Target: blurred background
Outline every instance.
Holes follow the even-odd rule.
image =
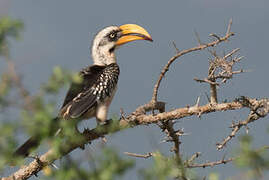
[[[219,54],[230,51],[235,48],[240,48],[240,55],[245,57],[239,64],[238,69],[242,68],[250,72],[238,75],[219,88],[219,101],[231,100],[242,95],[259,98],[269,97],[268,69],[269,65],[268,57],[269,27],[269,1],[265,0],[195,0],[145,1],[141,0],[131,1],[118,0],[112,1],[99,0],[95,1],[50,0],[42,1],[30,0],[26,1],[0,0],[0,16],[6,15],[24,21],[24,30],[20,41],[11,43],[11,59],[15,61],[17,71],[23,76],[23,82],[33,95],[37,93],[42,83],[46,82],[52,72],[54,66],[60,66],[75,72],[92,63],[89,49],[94,36],[98,31],[106,26],[133,23],[141,25],[152,35],[153,43],[137,41],[124,46],[117,51],[117,59],[121,69],[118,90],[110,109],[110,117],[119,116],[121,107],[126,114],[134,111],[136,107],[147,102],[151,99],[153,88],[162,68],[176,52],[171,42],[175,42],[179,50],[185,49],[198,45],[194,31],[198,33],[202,42],[208,42],[210,32],[221,36],[225,33],[230,18],[233,19],[232,31],[236,35],[227,43],[222,43],[218,49]],[[217,151],[215,144],[227,136],[230,132],[229,127],[233,121],[244,120],[248,114],[247,110],[240,111],[212,113],[201,117],[191,117],[178,120],[176,128],[183,128],[188,135],[182,137],[181,149],[183,157],[188,157],[197,152],[202,152],[199,162],[220,160],[225,154],[228,158],[238,146],[237,136],[224,150]],[[201,96],[201,104],[208,103],[205,93],[209,93],[209,85],[196,83],[193,78],[203,78],[207,76],[208,66],[208,59],[212,56],[206,51],[186,55],[177,60],[172,66],[161,84],[159,95],[159,100],[167,102],[167,110],[195,104],[197,97]],[[148,126],[141,126],[123,131],[107,137],[107,145],[115,148],[122,157],[136,160],[135,169],[128,172],[122,179],[139,179],[138,170],[151,164],[153,160],[128,157],[123,152],[131,152],[144,154],[158,149],[165,154],[169,154],[171,144],[161,142],[165,136],[155,124]],[[249,133],[253,138],[255,147],[260,147],[268,142],[267,130],[268,126],[268,117],[249,125]],[[196,174],[200,177],[206,176],[212,172],[218,172],[220,179],[236,176],[241,173],[232,163],[215,167],[196,170]],[[78,149],[71,153],[74,158],[80,158],[85,152]],[[81,128],[95,126],[95,122],[93,120],[81,123]],[[66,88],[56,100],[59,109],[66,92]],[[99,146],[87,145],[88,150],[92,152],[98,152]],[[23,132],[17,135],[21,143],[27,138],[27,134]],[[3,61],[0,61],[0,71],[4,70]],[[238,134],[245,134],[244,128]],[[9,174],[9,169],[4,173]]]

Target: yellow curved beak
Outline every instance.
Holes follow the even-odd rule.
[[[153,41],[151,37],[147,31],[142,27],[135,24],[126,24],[119,27],[122,33],[122,36],[117,40],[116,45],[118,45],[118,46],[126,43],[129,42],[137,40],[146,40]]]

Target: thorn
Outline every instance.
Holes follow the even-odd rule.
[[[52,162],[51,166],[58,170],[59,168],[53,163]]]
[[[202,112],[199,112],[197,116],[200,120],[201,118]]]
[[[237,48],[233,50],[229,53],[223,57],[223,59],[227,59],[227,58],[232,56],[234,54],[240,50],[240,48]]]
[[[221,40],[220,37],[213,33],[212,33],[208,35],[217,39],[219,42]]]
[[[176,49],[176,53],[178,54],[180,52],[176,45],[174,41],[172,43],[175,49]]]
[[[195,107],[199,107],[200,99],[200,95],[197,99],[195,106]]]
[[[246,132],[247,135],[249,133],[249,129],[248,126],[245,126]]]
[[[231,33],[231,31],[232,21],[232,17],[229,21],[228,27],[227,30],[226,35],[230,34],[230,32],[233,36],[234,34],[235,33]]]
[[[202,45],[198,32],[195,30],[194,31],[195,35],[200,46],[201,45]]]

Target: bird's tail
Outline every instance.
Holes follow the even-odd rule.
[[[33,137],[30,138],[22,145],[14,152],[14,155],[19,156],[27,157],[29,154],[31,149],[32,149],[36,147],[39,145],[39,140]]]

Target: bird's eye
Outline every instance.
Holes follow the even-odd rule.
[[[117,33],[112,33],[108,36],[112,39],[115,38],[116,34]]]

